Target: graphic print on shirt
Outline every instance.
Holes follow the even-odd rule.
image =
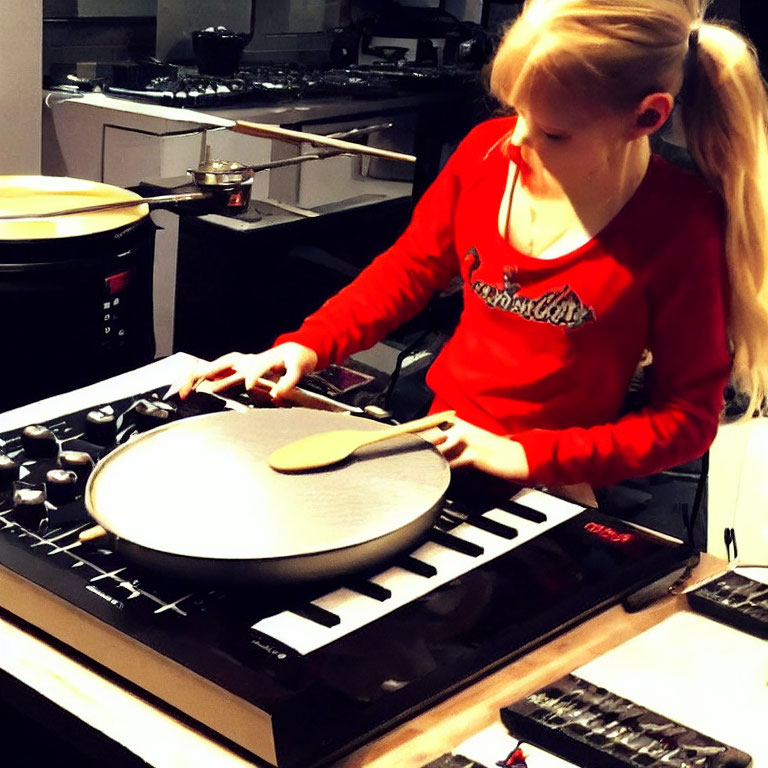
[[[468,274],[469,283],[474,293],[490,307],[515,314],[527,320],[575,329],[588,322],[594,322],[596,318],[594,308],[585,305],[568,284],[537,297],[526,297],[519,294],[521,286],[516,280],[518,267],[505,267],[503,273],[503,288],[478,280],[472,280],[472,275],[480,265],[480,254],[473,246],[466,252],[465,259],[473,259]]]

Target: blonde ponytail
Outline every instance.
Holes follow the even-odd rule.
[[[743,36],[723,25],[703,22],[705,0],[528,0],[518,21],[507,32],[494,59],[490,75],[491,91],[503,102],[512,103],[538,70],[592,99],[620,110],[635,107],[648,93],[665,92],[678,96],[688,151],[702,174],[722,197],[726,210],[726,252],[731,290],[729,331],[733,357],[733,384],[751,399],[748,414],[768,396],[768,99],[754,50]]]
[[[700,171],[720,193],[727,208],[726,249],[731,289],[730,332],[733,356],[733,380],[736,387],[750,396],[749,414],[763,401],[768,391],[768,100],[754,50],[744,38],[725,26],[703,23],[692,35],[685,82],[680,101],[687,148]]]

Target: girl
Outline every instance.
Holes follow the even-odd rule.
[[[370,346],[422,309],[434,293],[462,275],[464,307],[457,329],[429,371],[427,382],[436,394],[432,410],[454,409],[460,418],[450,429],[429,436],[454,467],[471,466],[503,478],[530,484],[610,484],[629,477],[653,473],[701,456],[714,438],[729,376],[758,403],[766,391],[768,336],[764,271],[768,251],[766,97],[754,52],[745,38],[722,26],[704,22],[700,0],[530,0],[503,39],[491,66],[491,91],[513,114],[483,123],[467,136],[419,203],[407,231],[357,279],[271,349],[256,355],[229,354],[199,372],[223,389],[240,379],[251,389],[259,376],[280,374],[270,394],[278,400],[307,373]],[[688,149],[701,174],[674,167],[651,153],[649,137],[668,121],[677,103]],[[647,407],[619,416],[631,377],[647,349],[653,360]]]

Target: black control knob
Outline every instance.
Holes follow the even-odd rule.
[[[58,507],[71,502],[75,500],[77,493],[78,478],[75,472],[62,469],[51,469],[46,474],[46,496],[48,501],[55,506]]]
[[[63,469],[74,473],[76,477],[76,494],[81,495],[94,466],[94,461],[88,452],[67,450],[61,452],[58,460],[59,466]]]
[[[21,440],[24,451],[27,458],[32,459],[55,458],[58,453],[58,442],[52,431],[46,427],[41,425],[31,425],[24,428],[21,434]]]
[[[12,516],[15,522],[30,531],[37,531],[40,527],[47,514],[45,503],[45,491],[41,488],[22,487],[14,489],[13,502],[13,511]]]
[[[19,479],[19,464],[9,457],[3,454],[0,454],[0,490],[6,489],[10,488],[13,482]]]
[[[85,434],[86,440],[91,443],[102,446],[111,446],[116,442],[117,432],[117,423],[115,414],[107,411],[99,410],[93,410],[86,415]]]
[[[136,421],[137,428],[142,432],[170,423],[177,416],[177,409],[170,404],[160,401],[156,401],[140,400],[135,407]]]

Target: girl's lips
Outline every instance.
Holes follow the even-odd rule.
[[[509,141],[506,147],[507,152],[506,153],[509,159],[513,162],[518,165],[522,163],[522,151],[520,146],[513,143]]]
[[[529,178],[532,171],[531,166],[526,161],[523,156],[522,148],[518,145],[508,142],[506,149],[506,153],[509,160],[515,164],[519,169],[524,182],[528,178]]]

